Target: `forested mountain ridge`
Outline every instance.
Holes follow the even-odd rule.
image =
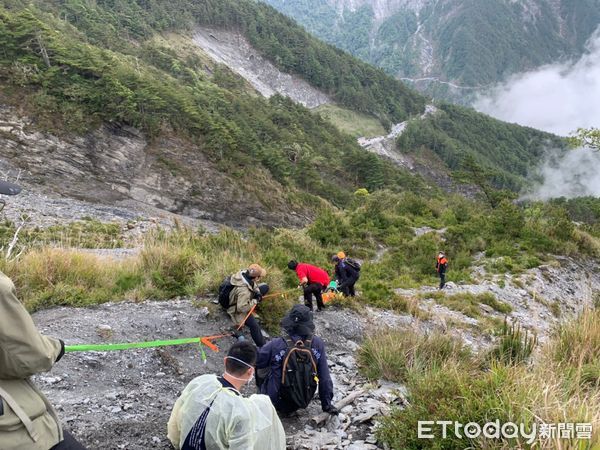
[[[483,87],[505,79],[508,75],[532,69],[541,65],[577,57],[584,52],[586,42],[600,24],[600,0],[529,0],[523,1],[493,0],[453,0],[441,2],[437,0],[326,0],[263,0],[296,20],[317,36],[375,65],[400,78],[418,80],[415,85],[432,95],[455,99],[468,98],[473,89]]]
[[[315,39],[291,21],[264,4],[249,1],[209,0],[190,2],[183,0],[104,0],[32,1],[27,5],[15,0],[0,1],[0,81],[3,87],[3,100],[21,115],[32,119],[24,127],[51,132],[73,142],[96,132],[131,127],[142,135],[139,145],[146,149],[137,156],[154,162],[139,168],[141,172],[162,166],[162,178],[176,177],[184,199],[166,206],[177,211],[194,211],[205,201],[208,190],[194,182],[195,171],[189,169],[194,157],[228,186],[235,186],[241,202],[259,202],[253,209],[258,219],[277,224],[286,210],[310,214],[323,199],[339,206],[347,204],[356,188],[424,191],[424,181],[361,149],[353,139],[307,109],[279,95],[266,100],[253,91],[243,79],[194,48],[191,37],[196,26],[207,26],[234,29],[280,69],[299,75],[344,107],[375,117],[386,126],[421,115],[428,100],[379,70]],[[499,147],[505,152],[519,154],[525,165],[534,164],[551,136],[519,126],[479,127],[485,115],[466,113],[439,117],[448,129],[462,129],[467,121],[478,145],[469,146],[460,134],[452,136],[452,152],[438,151],[440,158],[454,171],[466,155],[500,173],[498,186],[517,188],[523,180],[523,169],[513,165],[514,157],[490,159],[484,156],[495,150],[499,140],[511,140],[511,146]],[[404,144],[403,151],[416,151],[428,145],[433,152],[450,147],[436,145],[441,135],[430,127],[421,127],[413,148]],[[0,142],[27,168],[19,157],[28,153],[22,138],[5,131]],[[118,190],[126,197],[139,188],[125,182]],[[210,207],[227,209],[227,205],[214,199]],[[143,180],[146,185],[151,177],[144,175]],[[218,184],[213,191],[224,191]]]

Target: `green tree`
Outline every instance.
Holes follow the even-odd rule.
[[[580,128],[575,132],[573,136],[569,138],[569,142],[573,147],[583,146],[591,148],[595,150],[600,150],[600,129],[592,127],[587,129],[583,128]]]

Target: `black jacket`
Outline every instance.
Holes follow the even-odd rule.
[[[335,267],[335,278],[339,281],[340,285],[346,285],[354,283],[358,280],[359,276],[359,272],[343,261],[340,261]]]

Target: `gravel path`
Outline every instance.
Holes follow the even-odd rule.
[[[166,426],[172,406],[181,391],[190,380],[201,374],[222,371],[222,353],[216,354],[207,349],[207,364],[203,363],[197,345],[187,345],[159,349],[143,349],[113,352],[68,353],[51,372],[36,377],[36,381],[57,408],[64,424],[92,450],[122,449],[135,450],[172,448],[166,437]],[[114,342],[128,342],[218,334],[232,326],[229,320],[219,308],[208,300],[185,300],[159,302],[113,303],[82,309],[61,307],[34,313],[34,320],[44,333],[62,338],[68,344]],[[289,448],[325,448],[378,449],[372,432],[374,425],[373,416],[389,411],[388,404],[399,398],[394,392],[399,386],[372,386],[374,394],[365,395],[320,429],[309,425],[310,418],[321,412],[318,400],[294,417],[284,419]],[[326,341],[337,400],[367,384],[358,374],[354,353],[368,326],[368,320],[349,310],[330,309],[315,316],[317,332]],[[223,353],[233,341],[228,338],[218,341]]]

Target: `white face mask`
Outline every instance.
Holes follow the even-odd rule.
[[[252,375],[250,378],[240,378],[233,375],[226,371],[223,373],[225,374],[232,378],[240,381],[244,381],[246,383],[251,383],[254,379],[255,373],[254,375],[255,370],[254,367],[239,359],[231,356],[228,356],[224,358],[227,359],[232,359],[252,369],[253,370]]]

